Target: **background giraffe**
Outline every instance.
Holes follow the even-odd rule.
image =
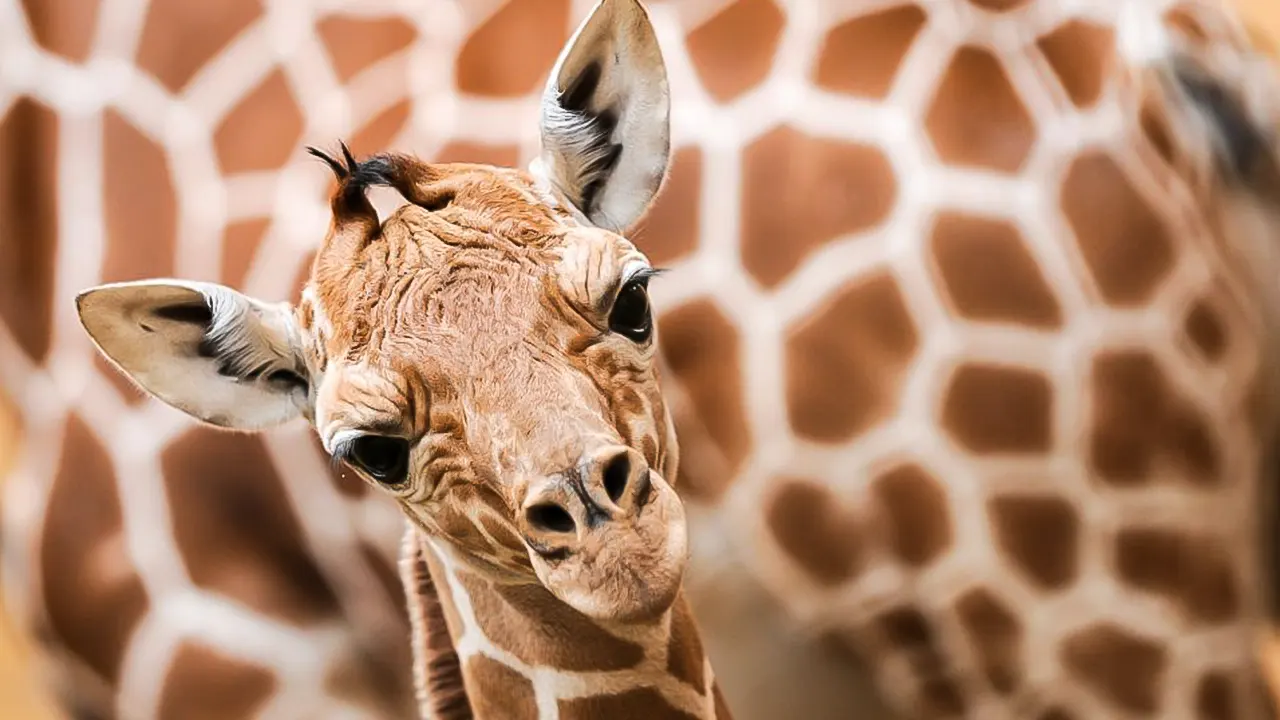
[[[5,496],[6,603],[23,623],[87,639],[90,670],[121,677],[123,703],[164,704],[164,696],[191,695],[191,677],[230,679],[259,691],[229,699],[248,705],[300,702],[341,663],[359,670],[343,693],[355,704],[404,694],[393,671],[402,660],[397,590],[387,561],[396,543],[385,507],[340,477],[328,493],[306,482],[326,466],[304,431],[280,433],[261,443],[194,430],[170,411],[142,401],[95,360],[72,324],[68,293],[98,281],[166,274],[228,282],[268,297],[287,298],[323,227],[323,176],[303,160],[297,146],[318,137],[348,136],[358,152],[393,144],[428,156],[520,164],[532,155],[534,136],[527,131],[538,85],[568,31],[590,3],[425,3],[403,12],[395,4],[321,5],[230,3],[213,15],[175,0],[153,0],[145,14],[134,3],[0,4],[4,162],[4,253],[0,371],[25,434]],[[820,179],[829,159],[866,181],[871,156],[850,149],[874,124],[874,102],[838,100],[884,94],[899,64],[925,89],[944,66],[929,12],[849,3],[825,15],[809,5],[742,0],[734,3],[654,3],[653,12],[672,75],[677,162],[663,200],[638,241],[657,261],[677,268],[656,294],[673,312],[663,333],[669,347],[683,319],[713,317],[711,306],[679,293],[709,282],[804,287],[819,262],[743,249],[741,270],[705,262],[719,253],[733,255],[736,238],[766,238],[792,226],[787,214],[816,211],[800,192],[766,207],[759,199],[784,158],[801,158],[804,180]],[[20,529],[40,524],[77,529],[94,553],[66,544],[47,552],[84,563],[77,580],[108,592],[111,604],[99,603],[113,635],[91,633],[101,622],[83,605],[56,604],[66,587],[25,583],[41,559]],[[690,403],[719,410],[706,416],[713,443],[731,460],[752,452],[746,429],[755,410],[740,388],[707,380]],[[759,302],[715,310],[702,367],[735,367],[746,320],[775,317],[776,307]],[[814,247],[864,221],[828,210],[802,239]],[[77,514],[59,477],[77,479],[84,499],[115,511],[97,519]],[[1036,96],[1023,97],[1025,77],[1009,69],[1013,99],[1038,122]],[[1080,57],[1068,53],[1055,67],[1070,85]],[[234,472],[212,482],[226,453],[242,454]],[[234,641],[271,632],[270,653]],[[149,661],[175,667],[158,692]],[[1043,33],[1051,37],[1063,18],[1043,17]],[[271,667],[289,667],[288,682],[272,680]],[[135,645],[126,660],[117,645],[127,634]],[[147,566],[135,580],[124,557]],[[188,608],[206,613],[199,626],[186,619]],[[191,583],[170,582],[184,564]],[[840,75],[842,66],[866,69],[858,77]],[[1052,58],[1054,42],[1029,52]],[[299,688],[292,697],[272,695],[277,687]],[[315,664],[316,646],[335,650]],[[171,543],[165,516],[180,529]],[[845,22],[859,14],[882,22]],[[204,683],[214,700],[229,696]],[[42,619],[41,594],[53,600]]]

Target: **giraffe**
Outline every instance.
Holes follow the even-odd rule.
[[[602,0],[573,35],[551,74],[539,121],[543,150],[533,175],[471,163],[428,164],[408,155],[385,153],[358,162],[343,144],[341,160],[310,148],[338,177],[331,203],[333,222],[315,258],[298,307],[268,305],[222,285],[155,279],[95,286],[76,295],[77,313],[97,348],[145,391],[199,421],[228,430],[259,432],[302,417],[314,426],[327,453],[395,500],[410,524],[403,562],[412,600],[420,713],[486,718],[728,718],[680,586],[688,553],[684,509],[671,484],[679,465],[674,430],[660,393],[648,285],[656,270],[621,233],[643,215],[663,180],[669,147],[667,79],[657,39],[638,0]],[[366,195],[373,186],[392,187],[409,202],[382,222]],[[443,621],[451,644],[434,656],[426,643]]]
[[[1252,711],[1249,636],[1262,623],[1253,477],[1267,413],[1257,410],[1265,308],[1247,275],[1266,263],[1232,267],[1231,228],[1204,197],[1223,191],[1217,131],[1155,73],[1126,72],[1117,52],[1121,16],[1137,6],[1232,57],[1239,43],[1234,19],[1213,3],[1010,0],[814,3],[711,0],[650,5],[672,84],[672,164],[665,188],[634,241],[666,274],[652,288],[669,398],[682,449],[679,487],[687,502],[692,558],[685,591],[728,702],[743,717],[847,717],[851,706],[898,716],[957,706],[986,717],[1243,717]],[[195,668],[218,687],[223,717],[306,714],[311,698],[404,696],[395,595],[375,582],[396,552],[389,505],[339,473],[327,501],[300,463],[323,464],[309,440],[283,429],[254,440],[204,434],[118,381],[77,336],[67,293],[92,283],[167,274],[248,285],[277,300],[298,292],[285,267],[306,266],[324,193],[297,164],[303,135],[354,135],[357,150],[421,143],[426,157],[522,167],[538,153],[532,122],[545,74],[585,2],[322,6],[245,4],[215,26],[159,0],[123,34],[62,29],[51,23],[0,23],[13,63],[3,78],[5,144],[41,200],[3,217],[34,240],[9,248],[28,266],[0,301],[4,379],[27,436],[5,499],[5,593],[12,612],[60,656],[67,696],[101,715],[164,716],[155,697],[182,697]],[[211,549],[235,516],[216,517],[180,552],[166,551],[170,511],[197,518],[173,477],[202,473],[200,488],[240,488],[239,472],[207,460],[228,452],[257,453],[267,471],[253,487],[285,488],[262,510],[293,525],[230,548],[282,547],[265,565],[230,552],[210,581]],[[32,562],[42,552],[109,570],[71,588],[115,593],[110,634],[57,601],[78,572]],[[59,468],[90,483],[107,516],[78,538]],[[233,641],[283,620],[296,652],[245,652]],[[98,200],[98,176],[127,169],[155,206],[121,195]],[[172,610],[230,597],[234,608],[194,628]],[[117,484],[126,446],[151,477],[149,493]],[[98,22],[119,31],[125,12],[108,0]],[[86,211],[62,217],[49,205],[56,196]],[[215,187],[222,204],[198,202]]]

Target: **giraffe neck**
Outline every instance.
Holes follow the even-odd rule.
[[[447,668],[455,661],[475,718],[538,718],[641,717],[727,720],[731,716],[725,708],[692,617],[682,594],[664,616],[644,625],[604,625],[574,611],[538,584],[505,584],[486,579],[467,569],[447,548],[428,540],[421,544],[424,563],[434,586],[456,656],[454,661],[419,628],[415,628],[420,686],[430,688],[426,695],[438,695],[440,682],[448,685]]]

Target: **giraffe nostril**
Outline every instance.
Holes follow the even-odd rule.
[[[619,502],[627,487],[631,471],[631,464],[627,453],[621,453],[610,459],[606,464],[603,474],[603,483],[608,496],[615,504]]]
[[[539,530],[564,533],[571,532],[575,529],[575,523],[571,515],[564,509],[556,504],[542,503],[529,507],[526,511],[526,517],[531,527]]]

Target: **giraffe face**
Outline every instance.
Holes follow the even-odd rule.
[[[522,173],[479,166],[429,166],[400,156],[384,162],[388,181],[414,200],[378,226],[362,196],[348,205],[345,185],[336,195],[334,229],[315,262],[313,276],[296,314],[309,377],[316,379],[313,420],[326,448],[371,483],[397,498],[407,516],[479,572],[539,581],[574,608],[596,618],[637,619],[667,610],[679,586],[687,554],[684,511],[669,483],[676,469],[674,436],[655,373],[655,341],[646,288],[654,271],[643,254],[619,234],[580,224],[551,205],[537,204],[536,184]],[[372,172],[358,165],[347,174],[347,185]]]
[[[658,386],[646,284],[654,269],[620,233],[643,216],[662,183],[669,157],[669,103],[665,67],[652,26],[637,0],[602,0],[573,35],[546,84],[539,127],[543,150],[528,172],[477,165],[435,165],[391,153],[358,162],[344,148],[341,162],[320,153],[340,180],[331,200],[333,224],[317,255],[309,284],[297,308],[260,302],[223,286],[167,279],[116,284],[86,290],[76,299],[82,323],[104,354],[148,392],[207,424],[257,431],[300,416],[312,420],[328,451],[398,499],[409,518],[480,571],[543,585],[567,604],[597,619],[638,620],[665,612],[677,594],[687,555],[684,511],[669,484],[676,472],[676,446]],[[410,203],[382,222],[365,195],[371,184],[392,186]]]

